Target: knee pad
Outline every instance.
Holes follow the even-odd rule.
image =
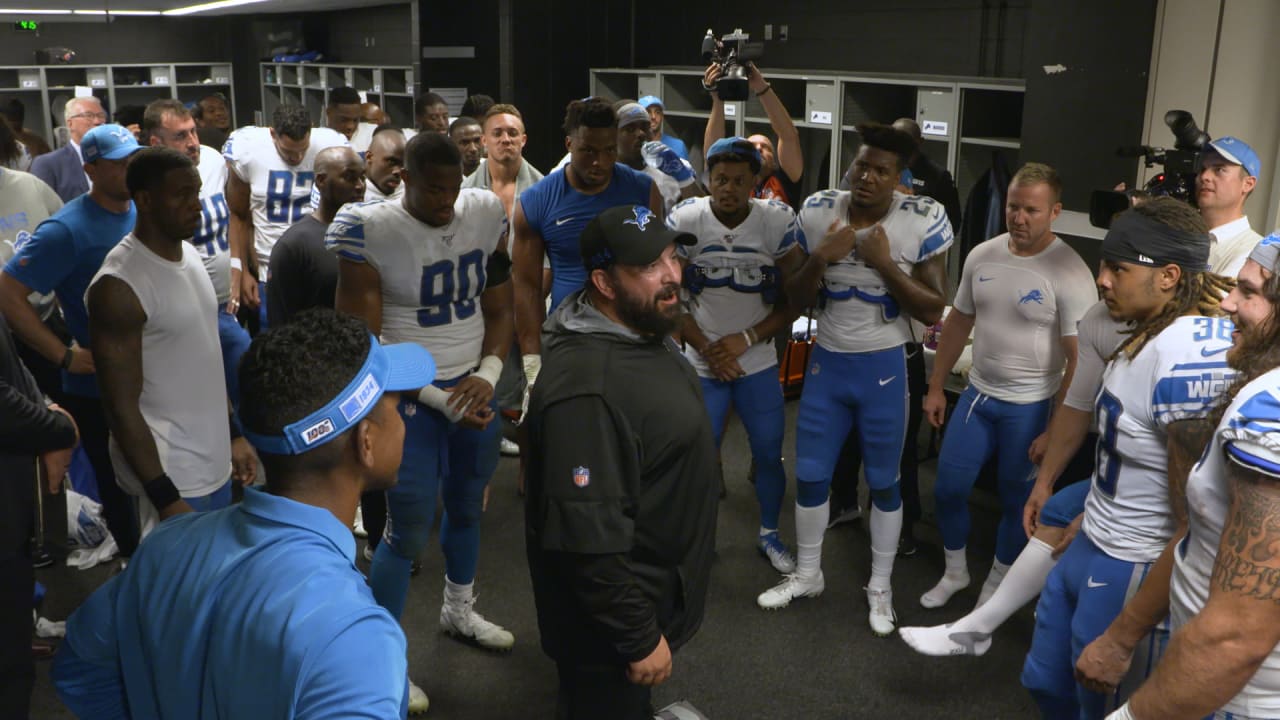
[[[799,485],[811,484],[829,487],[831,479],[829,471],[825,470],[824,464],[813,458],[798,458],[796,462],[796,478]]]
[[[900,487],[898,483],[896,483],[886,488],[872,488],[870,491],[870,500],[875,507],[883,512],[892,512],[898,509],[902,506]]]

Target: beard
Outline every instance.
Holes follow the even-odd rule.
[[[660,310],[657,303],[678,294],[679,286],[672,283],[664,286],[662,290],[653,296],[648,298],[632,294],[620,285],[616,285],[617,295],[615,306],[619,317],[629,327],[642,335],[660,338],[671,334],[677,327],[680,315],[680,303],[672,304],[669,311]]]

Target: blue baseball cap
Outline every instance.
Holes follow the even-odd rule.
[[[1207,146],[1229,162],[1243,167],[1250,176],[1256,177],[1260,176],[1261,166],[1260,159],[1256,153],[1248,144],[1237,138],[1229,136],[1224,136],[1211,141]]]
[[[652,95],[647,95],[642,97],[638,100],[638,104],[647,110],[651,106],[656,105],[661,108],[664,107],[662,100],[656,96]]]
[[[758,173],[762,165],[762,156],[754,144],[742,137],[735,136],[723,138],[714,142],[708,150],[706,156],[709,167],[711,158],[718,156],[727,155],[749,163],[753,171]]]
[[[93,163],[100,159],[121,160],[142,149],[131,131],[118,124],[105,124],[90,129],[81,139],[81,152],[85,163]]]
[[[371,334],[369,353],[363,365],[348,385],[322,408],[285,427],[279,436],[262,435],[245,429],[243,435],[259,451],[282,455],[298,455],[309,451],[334,439],[355,425],[369,413],[383,393],[419,389],[431,383],[436,373],[435,363],[429,351],[414,343],[405,343],[383,346]]]

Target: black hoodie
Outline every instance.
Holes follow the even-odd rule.
[[[713,436],[695,373],[671,340],[642,337],[602,315],[579,291],[565,300],[544,326],[543,367],[533,391],[527,418],[526,521],[527,550],[544,652],[559,662],[623,664],[645,658],[657,647],[661,633],[673,651],[691,638],[701,624],[714,549],[719,483]]]

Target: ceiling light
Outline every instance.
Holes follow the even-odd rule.
[[[156,16],[161,15],[161,11],[143,10],[108,10],[108,14],[115,16]]]
[[[12,8],[0,8],[0,14],[40,15],[68,15],[72,14],[72,10],[66,9],[34,9]]]
[[[162,11],[164,16],[179,16],[193,14],[226,8],[264,2],[267,0],[219,0],[215,2],[210,2]]]

